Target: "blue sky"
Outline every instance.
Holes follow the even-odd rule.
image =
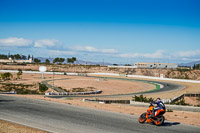
[[[0,54],[6,54],[10,52],[14,54],[19,53],[27,55],[32,54],[36,57],[65,57],[65,58],[74,56],[81,60],[100,61],[115,63],[127,63],[131,64],[135,62],[172,62],[176,63],[200,60],[200,0],[150,0],[90,0],[6,0],[0,0]]]

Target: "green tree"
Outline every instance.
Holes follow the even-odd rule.
[[[1,54],[0,55],[0,59],[8,59],[7,55]]]
[[[196,69],[200,69],[200,64],[197,64],[196,67]]]
[[[67,62],[69,63],[73,63],[72,64],[77,60],[76,57],[71,57],[73,58],[67,58]]]
[[[39,90],[40,92],[44,92],[48,90],[48,87],[44,84],[39,83]]]
[[[50,62],[47,58],[45,61],[45,64],[50,64]]]
[[[56,58],[54,58],[53,63],[57,63],[59,59],[58,57]]]
[[[67,63],[72,63],[72,59],[71,58],[67,58]]]
[[[26,60],[27,57],[24,55],[23,56],[22,54],[21,59]]]
[[[42,61],[36,58],[34,58],[34,62],[36,63],[40,63]]]
[[[72,57],[72,59],[73,63],[77,60],[76,57]]]
[[[22,69],[18,69],[17,78],[20,79],[20,75],[22,80],[22,73],[23,75]]]
[[[64,58],[59,58],[59,63],[62,63],[66,60]]]
[[[194,64],[193,69],[200,69],[200,64]]]
[[[19,54],[15,54],[14,57],[14,59],[18,60],[22,58],[21,57]]]
[[[14,55],[10,55],[10,58],[14,59]]]
[[[58,57],[54,59],[53,62],[54,63],[62,63],[66,60],[63,58],[58,58]]]

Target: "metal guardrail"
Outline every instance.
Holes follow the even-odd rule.
[[[108,104],[114,103],[121,104],[130,104],[130,100],[97,100],[87,99],[83,99],[84,103],[86,101],[92,102],[96,102]]]
[[[15,91],[11,91],[7,92],[0,92],[0,94],[17,94],[17,92]]]
[[[185,97],[200,97],[200,94],[183,94],[177,97],[171,98],[173,99],[163,99],[161,100],[165,103],[169,103],[177,101],[184,98]]]
[[[59,93],[51,92],[45,93],[45,95],[85,95],[94,94],[98,94],[102,93],[102,90],[96,90],[98,91],[86,92],[57,92]]]
[[[200,94],[183,94],[184,96],[189,97],[200,97]]]

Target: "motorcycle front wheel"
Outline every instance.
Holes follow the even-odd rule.
[[[143,113],[139,118],[139,120],[138,118],[139,123],[144,123],[146,120],[146,113]]]

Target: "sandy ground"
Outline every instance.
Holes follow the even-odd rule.
[[[68,90],[71,90],[71,88],[75,88],[82,87],[82,88],[93,87],[97,90],[102,90],[103,92],[99,95],[106,95],[119,94],[123,94],[139,92],[144,91],[151,90],[155,88],[155,86],[150,84],[138,82],[125,81],[115,80],[107,80],[99,78],[87,77],[69,76],[66,77],[70,79],[62,80],[58,80],[54,82],[54,85],[59,86]]]
[[[72,76],[62,75],[54,75],[54,86],[58,87],[62,87],[63,89],[72,90],[70,89],[75,88],[82,87],[80,88],[94,87],[95,89],[94,91],[98,90],[102,90],[103,92],[99,95],[103,95],[122,94],[133,93],[138,92],[151,90],[155,88],[155,86],[154,85],[140,82],[123,81],[119,80],[106,80],[101,78],[89,77]],[[41,75],[39,74],[23,74],[23,76],[21,80],[13,80],[9,81],[9,82],[17,84],[21,83],[24,84],[36,84],[42,81],[47,80],[52,80],[52,81],[47,82],[52,85],[53,83],[53,78],[52,75],[45,75],[45,79],[41,79]],[[17,76],[15,75],[17,74],[13,73],[14,76]],[[51,89],[47,91],[52,91]]]
[[[36,129],[29,127],[25,126],[10,122],[2,120],[0,120],[0,133],[47,133],[47,132]]]

